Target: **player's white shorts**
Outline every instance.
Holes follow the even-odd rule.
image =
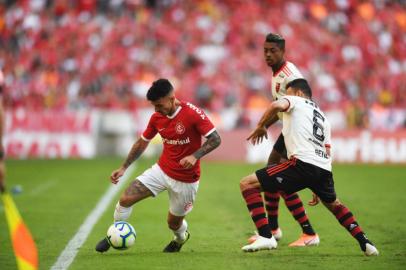
[[[169,209],[170,213],[176,216],[184,216],[192,210],[199,184],[199,181],[192,183],[187,183],[175,180],[163,172],[159,165],[155,164],[150,168],[148,169],[142,174],[136,178],[142,183],[156,196],[163,191],[167,190],[169,195]]]

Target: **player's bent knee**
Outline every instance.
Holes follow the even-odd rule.
[[[323,203],[330,211],[334,213],[335,212],[339,209],[345,206],[337,199],[335,201],[331,202],[323,202]]]
[[[244,191],[250,188],[250,182],[248,176],[243,178],[242,178],[240,182],[240,190],[243,191]]]
[[[258,180],[256,175],[254,174],[250,174],[252,175],[245,176],[245,177],[241,179],[240,184],[240,188],[241,192],[242,192],[249,189],[253,189],[260,188],[260,184]]]

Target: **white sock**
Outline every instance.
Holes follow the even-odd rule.
[[[126,221],[129,217],[131,215],[132,209],[134,207],[125,207],[121,206],[119,202],[117,202],[114,213],[114,220],[117,221]]]
[[[188,227],[188,225],[185,219],[183,219],[182,225],[178,229],[173,231],[175,236],[174,240],[180,243],[183,243],[185,241],[186,237],[185,233]]]

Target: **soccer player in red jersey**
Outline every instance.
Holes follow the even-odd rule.
[[[302,202],[297,193],[288,194],[284,192],[272,192],[266,191],[264,195],[269,226],[276,240],[282,239],[282,231],[279,227],[278,220],[278,216],[279,200],[282,195],[286,205],[291,213],[302,229],[302,234],[299,239],[289,244],[289,246],[307,246],[318,245],[320,241],[312,226],[306,213]],[[294,64],[285,60],[284,56],[285,50],[285,41],[283,37],[277,34],[270,33],[265,37],[264,48],[264,57],[267,64],[273,70],[271,85],[272,99],[277,100],[286,95],[286,85],[290,82],[296,79],[303,78],[302,74]],[[276,166],[281,162],[287,159],[286,149],[282,132],[275,143],[268,160],[268,165]],[[267,125],[268,127],[280,119],[276,114],[273,119],[269,119]],[[251,244],[256,239],[258,235],[254,235],[248,240]]]
[[[113,184],[118,183],[119,179],[130,165],[139,158],[155,135],[159,133],[162,138],[163,150],[158,162],[135,179],[124,192],[116,206],[114,214],[114,221],[125,221],[129,218],[134,204],[146,198],[156,196],[163,191],[167,190],[169,195],[169,210],[167,219],[168,225],[174,234],[174,239],[164,248],[163,252],[179,252],[182,246],[189,238],[188,225],[184,217],[192,210],[199,183],[200,173],[200,159],[220,145],[221,139],[213,124],[202,110],[190,103],[181,101],[175,98],[173,87],[167,79],[159,79],[153,83],[147,93],[147,98],[155,108],[155,112],[151,117],[147,127],[141,136],[134,144],[122,166],[113,172],[110,177]],[[110,246],[107,240],[103,239],[96,246],[97,252],[106,252]],[[202,136],[207,139],[202,146]]]

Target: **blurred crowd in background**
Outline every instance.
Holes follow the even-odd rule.
[[[233,0],[201,0],[197,1],[165,0],[146,1],[138,0],[82,0],[72,1],[22,0],[20,1],[0,1],[0,67],[5,75],[6,90],[4,97],[6,108],[24,108],[28,110],[59,110],[96,108],[113,110],[120,109],[136,111],[150,105],[145,100],[145,94],[152,81],[160,77],[166,77],[174,83],[178,98],[190,101],[206,109],[223,129],[252,126],[271,100],[270,83],[272,72],[264,61],[263,46],[265,35],[270,32],[280,33],[286,40],[286,59],[296,64],[311,84],[315,99],[323,109],[329,111],[338,128],[398,129],[406,126],[406,5],[404,1],[319,0],[309,1],[260,0],[255,1]]]

